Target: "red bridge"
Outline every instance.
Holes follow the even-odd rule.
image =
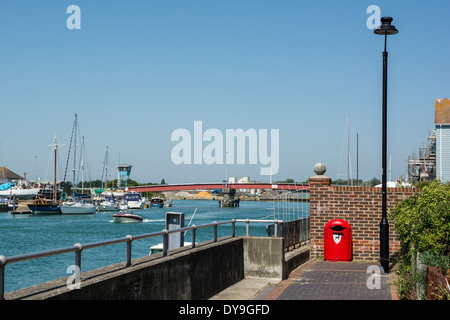
[[[282,184],[260,183],[229,183],[225,185],[224,183],[193,183],[191,184],[177,184],[141,186],[128,187],[128,191],[143,192],[159,192],[170,191],[193,190],[214,190],[226,188],[237,189],[267,189],[272,190],[307,191],[311,190],[309,185],[293,184]]]

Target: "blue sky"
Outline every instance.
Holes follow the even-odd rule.
[[[222,181],[226,175],[268,181],[269,177],[259,175],[260,165],[174,165],[171,160],[171,150],[177,144],[170,139],[172,131],[182,127],[193,133],[194,120],[202,121],[203,129],[216,128],[225,133],[225,129],[280,129],[280,168],[274,180],[294,179],[301,182],[313,174],[314,163],[323,162],[328,166],[327,174],[334,179],[347,174],[346,155],[341,152],[345,137],[347,113],[350,119],[350,136],[353,176],[356,177],[356,131],[359,135],[359,177],[365,180],[381,176],[381,94],[383,38],[367,28],[366,22],[370,15],[366,11],[370,5],[380,6],[382,16],[392,16],[400,34],[389,37],[388,145],[392,158],[392,177],[405,176],[407,155],[426,143],[427,131],[433,127],[435,99],[450,97],[450,26],[448,1],[369,1],[231,0],[109,1],[3,0],[0,4],[0,101],[1,109],[0,164],[20,174],[27,172],[28,177],[35,178],[35,154],[39,178],[51,179],[49,160],[54,133],[60,144],[59,172],[64,172],[74,114],[78,113],[80,133],[85,139],[90,177],[100,179],[106,146],[109,150],[110,176],[119,160],[133,165],[131,178],[140,182],[159,182],[163,178],[169,183]],[[69,30],[66,25],[69,15],[66,10],[72,4],[81,8],[81,30]]]

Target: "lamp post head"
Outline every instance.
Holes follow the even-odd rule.
[[[393,18],[391,17],[383,17],[382,16],[381,21],[382,24],[374,30],[374,33],[378,35],[393,35],[398,33],[398,30],[394,27],[396,26],[391,25],[391,23],[393,20]]]

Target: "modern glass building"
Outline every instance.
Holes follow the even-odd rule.
[[[436,178],[444,182],[450,182],[450,99],[446,98],[444,99],[436,99],[435,104],[435,118],[436,140]]]

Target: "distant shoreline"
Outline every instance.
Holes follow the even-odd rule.
[[[264,201],[266,202],[271,201],[294,201],[305,202],[309,202],[309,197],[308,199],[288,198],[289,199],[278,198],[268,199],[270,198],[249,197],[236,197],[241,201],[247,201],[251,202]],[[218,201],[224,199],[221,197],[193,197],[195,196],[190,197],[186,196],[188,197],[173,197],[169,199],[174,200],[197,200],[214,201]]]

